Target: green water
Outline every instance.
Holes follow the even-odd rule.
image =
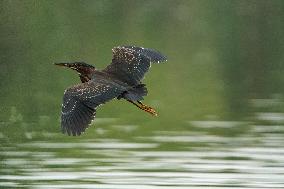
[[[220,1],[200,0],[176,1],[172,0],[150,1],[54,1],[16,1],[1,0],[0,5],[0,103],[0,188],[97,188],[118,189],[139,188],[145,189],[184,188],[284,188],[284,55],[284,2],[280,0]],[[68,87],[80,82],[78,77],[74,72],[53,66],[53,62],[85,61],[101,69],[111,62],[111,49],[115,46],[128,44],[157,49],[167,56],[168,60],[165,64],[153,65],[145,80],[149,93],[144,102],[158,110],[159,117],[152,117],[124,100],[114,100],[100,107],[97,112],[97,117],[85,134],[79,137],[69,137],[60,133],[60,115],[63,92]]]

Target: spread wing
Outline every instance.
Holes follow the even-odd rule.
[[[140,47],[130,46],[120,46],[112,49],[113,53],[112,63],[105,68],[104,71],[114,76],[118,79],[130,85],[134,86],[140,83],[140,82],[144,77],[145,73],[150,69],[151,63],[158,63],[166,61],[166,57],[157,51],[150,49]]]
[[[85,83],[79,84],[67,89],[64,94],[62,107],[61,124],[62,132],[67,133],[74,136],[79,135],[85,130],[94,118],[96,114],[96,108],[100,105],[116,97],[122,93],[122,89],[109,82],[105,81],[90,81]]]

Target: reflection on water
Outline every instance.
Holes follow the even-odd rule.
[[[264,1],[219,1],[203,0],[109,1],[103,0],[91,1],[0,1],[0,61],[0,188],[87,188],[112,189],[217,188],[284,188],[284,103],[283,24],[284,0]],[[60,134],[59,117],[63,92],[67,87],[80,82],[78,75],[71,71],[53,67],[53,62],[65,62],[85,61],[100,69],[111,63],[111,47],[125,44],[143,46],[159,50],[169,58],[167,63],[152,66],[144,81],[149,89],[149,95],[144,102],[158,109],[159,115],[155,119],[126,102],[114,100],[99,109],[93,126],[81,137],[70,137]]]
[[[120,125],[115,125],[116,121],[111,119],[102,121],[103,126],[106,131],[116,128],[123,129],[129,133],[129,137],[123,139],[114,137],[102,137],[95,139],[82,139],[74,142],[72,138],[67,142],[63,142],[61,134],[52,134],[52,140],[45,138],[19,143],[9,144],[2,146],[2,166],[0,179],[2,187],[12,187],[25,186],[29,188],[118,188],[141,188],[145,189],[152,188],[244,188],[284,188],[284,127],[278,123],[284,119],[283,113],[255,113],[255,119],[248,121],[188,121],[188,128],[177,130],[157,130],[146,136],[132,135],[133,131],[142,126]],[[225,134],[215,134],[216,130],[226,130],[231,132],[240,128],[245,131],[233,136],[229,136]]]

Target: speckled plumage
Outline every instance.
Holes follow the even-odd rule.
[[[82,83],[69,88],[65,90],[63,100],[61,118],[61,124],[62,132],[74,136],[79,135],[84,132],[95,116],[97,107],[114,98],[120,99],[122,98],[127,100],[135,105],[139,108],[156,116],[155,110],[145,105],[140,102],[147,93],[147,89],[144,84],[141,84],[141,80],[143,79],[145,74],[149,69],[152,63],[157,63],[166,61],[166,57],[155,50],[132,46],[120,46],[112,49],[113,53],[112,63],[104,69],[100,71],[95,69],[96,68],[83,62],[67,63],[56,63],[56,65],[68,67],[77,71]],[[134,102],[136,100],[138,104]]]

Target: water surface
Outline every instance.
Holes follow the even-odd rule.
[[[69,188],[136,189],[241,188],[253,189],[266,188],[284,188],[284,45],[283,26],[284,0],[260,1],[162,0],[150,1],[116,0],[76,1],[78,0],[18,1],[1,0],[0,5],[0,182],[0,188]],[[60,112],[63,93],[66,88],[80,82],[78,75],[71,71],[53,66],[53,62],[67,62],[82,61],[92,64],[98,69],[102,69],[111,62],[111,49],[119,45],[134,45],[157,49],[168,57],[167,63],[153,65],[144,80],[149,91],[144,103],[157,109],[159,117],[151,117],[127,102],[115,100],[100,107],[97,112],[97,117],[85,134],[79,137],[69,137],[60,133]]]

